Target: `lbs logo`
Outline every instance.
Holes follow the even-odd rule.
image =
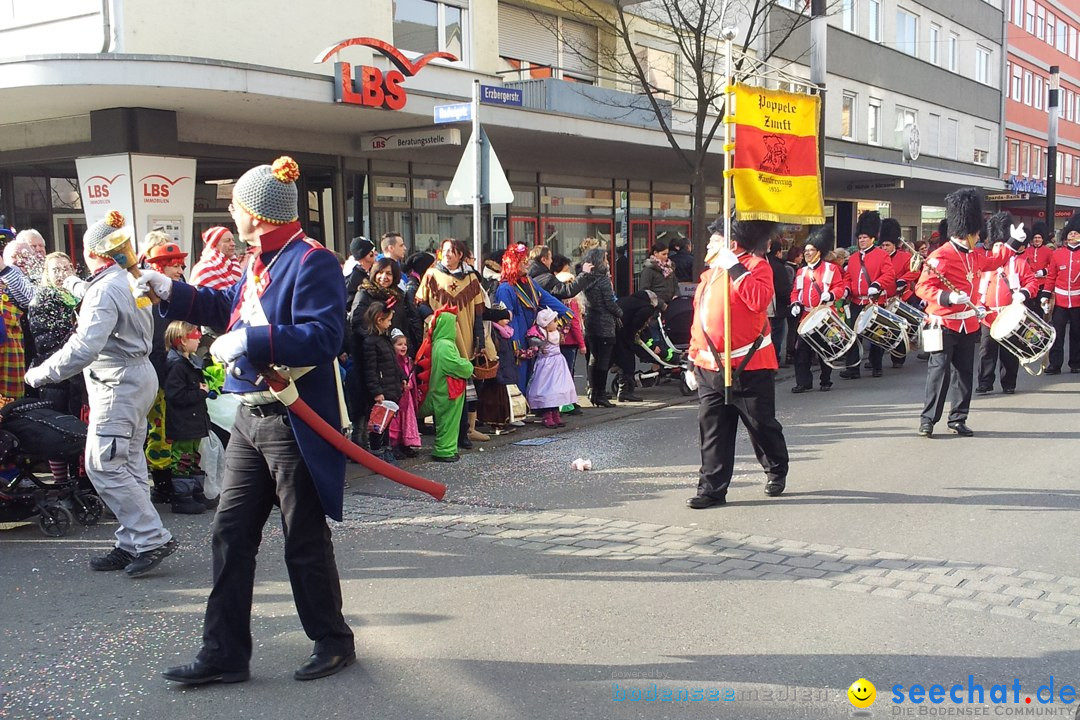
[[[143,200],[146,202],[167,203],[169,199],[171,190],[178,182],[191,178],[185,176],[172,179],[160,174],[151,174],[140,179]]]
[[[363,46],[372,48],[387,57],[397,69],[384,72],[372,66],[361,66],[354,81],[352,64],[345,62],[335,62],[335,102],[391,110],[401,110],[406,105],[407,97],[405,89],[401,86],[407,77],[415,76],[427,63],[436,58],[457,61],[457,57],[447,52],[432,52],[410,61],[395,47],[379,39],[367,37],[359,37],[345,40],[325,50],[316,57],[315,62],[322,63],[344,48],[352,46]]]
[[[109,178],[101,175],[96,175],[88,178],[85,184],[85,196],[91,204],[107,204],[110,198],[111,192],[111,187],[118,178],[123,177],[122,173]]]

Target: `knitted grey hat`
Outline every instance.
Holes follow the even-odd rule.
[[[113,210],[104,217],[88,227],[83,236],[83,245],[91,254],[100,255],[105,239],[114,232],[125,225],[125,219],[120,212]]]
[[[281,156],[271,165],[262,165],[251,169],[243,174],[236,184],[233,191],[233,201],[251,216],[263,221],[274,224],[284,224],[296,221],[298,217],[298,191],[295,183],[299,176],[298,164],[289,156]]]

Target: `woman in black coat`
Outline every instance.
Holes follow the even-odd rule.
[[[391,314],[391,328],[397,328],[403,332],[408,341],[410,352],[415,353],[422,340],[422,319],[413,303],[399,287],[401,277],[399,265],[392,258],[383,258],[375,263],[370,273],[370,277],[362,282],[354,300],[349,319],[354,359],[359,357],[363,339],[367,332],[364,322],[365,313],[374,302],[382,303]]]
[[[582,258],[583,264],[592,263],[591,275],[596,279],[584,289],[585,306],[583,327],[589,354],[590,401],[596,407],[612,407],[607,390],[607,379],[615,343],[617,325],[621,320],[622,310],[615,301],[605,250],[598,248],[587,250]]]

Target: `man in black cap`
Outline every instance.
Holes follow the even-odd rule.
[[[361,236],[353,239],[350,244],[350,256],[343,269],[346,276],[346,309],[352,308],[354,298],[362,282],[368,278],[371,269],[375,262],[375,246],[371,241]]]
[[[891,260],[887,254],[876,245],[881,225],[880,214],[875,211],[864,211],[858,218],[856,230],[858,251],[850,257],[846,266],[847,286],[849,290],[852,309],[851,323],[855,324],[860,314],[874,305],[879,304],[895,292],[895,274]],[[856,341],[846,358],[847,369],[838,374],[847,380],[861,378],[859,341]],[[884,349],[868,340],[869,357],[873,377],[881,377]]]

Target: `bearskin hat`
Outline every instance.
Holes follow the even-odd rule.
[[[859,215],[857,222],[855,235],[857,237],[861,235],[866,235],[876,239],[879,235],[882,223],[880,215],[877,211],[865,211]]]
[[[732,239],[742,248],[755,255],[763,256],[769,245],[770,240],[779,233],[779,224],[773,221],[759,220],[735,220],[731,225]]]
[[[828,252],[834,247],[835,241],[835,235],[834,226],[830,223],[821,226],[814,230],[808,237],[804,245],[811,245],[823,254]]]
[[[1003,211],[994,214],[988,220],[986,226],[988,249],[998,242],[1007,242],[1010,238],[1011,226],[1013,222],[1013,218],[1010,213]]]
[[[1070,232],[1080,232],[1080,211],[1073,214],[1063,228],[1060,235],[1061,241],[1066,241]]]
[[[894,218],[887,218],[882,220],[878,238],[881,243],[890,242],[896,245],[901,237],[901,226],[898,220]]]
[[[966,238],[971,235],[977,235],[979,231],[984,225],[981,200],[978,191],[974,188],[962,188],[947,195],[945,199],[949,238]]]
[[[1036,221],[1032,226],[1031,230],[1028,236],[1029,241],[1033,239],[1036,235],[1040,235],[1043,239],[1044,243],[1048,243],[1051,239],[1048,225],[1042,221]]]

